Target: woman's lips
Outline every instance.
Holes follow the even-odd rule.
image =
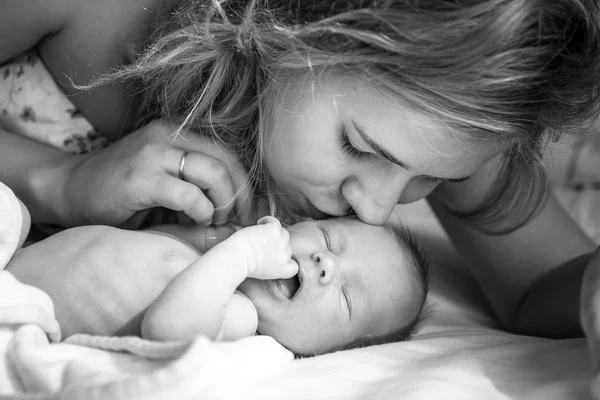
[[[304,200],[304,206],[303,208],[305,213],[310,217],[316,220],[329,218],[334,217],[340,217],[345,216],[350,214],[350,208],[346,213],[345,211],[337,212],[329,210],[323,211],[317,207],[304,195],[305,202]]]

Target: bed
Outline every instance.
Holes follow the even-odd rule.
[[[592,399],[595,386],[585,339],[552,340],[515,335],[501,331],[496,327],[479,288],[461,266],[460,259],[425,203],[421,202],[398,209],[398,214],[426,243],[426,247],[434,261],[425,318],[419,331],[411,341],[340,352],[311,358],[297,359],[268,337],[253,337],[232,343],[213,343],[201,337],[191,342],[159,344],[132,338],[108,338],[79,335],[61,343],[52,343],[38,324],[7,323],[0,326],[0,398],[137,399],[204,399],[229,398],[252,399],[400,399],[411,400],[434,399],[452,400],[563,399]],[[573,146],[567,142],[553,148],[548,159],[552,161],[551,176],[558,185],[557,194],[589,233],[600,243],[600,236],[596,230],[600,223],[593,221],[595,207],[600,207],[594,184],[594,164],[597,160],[591,144]],[[5,276],[0,279],[0,310],[20,304],[35,304],[51,313],[52,305],[42,292],[33,295]]]

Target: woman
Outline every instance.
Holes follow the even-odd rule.
[[[148,208],[160,206],[182,211],[199,224],[222,224],[235,212],[243,225],[251,222],[250,192],[266,188],[284,214],[320,218],[354,213],[369,224],[384,224],[397,203],[406,203],[427,197],[458,249],[470,259],[470,268],[484,290],[499,320],[512,331],[556,337],[579,334],[578,305],[581,276],[594,245],[548,192],[537,158],[545,142],[594,116],[598,105],[600,38],[595,2],[582,0],[540,1],[524,0],[438,1],[250,1],[165,3],[155,0],[132,3],[54,0],[25,5],[15,1],[3,2],[1,36],[0,63],[35,46],[44,64],[76,107],[110,141],[121,140],[104,150],[68,157],[58,150],[30,142],[7,131],[0,132],[0,180],[8,184],[30,208],[34,221],[70,226],[90,223],[121,224]],[[87,87],[91,79],[121,68]],[[179,135],[181,126],[201,132]]]

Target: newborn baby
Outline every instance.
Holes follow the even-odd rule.
[[[348,348],[408,339],[414,328],[425,300],[428,268],[407,230],[388,226],[370,226],[350,217],[301,222],[284,230],[276,218],[265,217],[256,225],[241,229],[203,255],[182,240],[164,233],[145,231],[129,231],[103,226],[90,226],[68,229],[17,252],[6,269],[20,281],[40,288],[51,296],[64,337],[77,333],[100,335],[137,335],[154,340],[187,339],[202,333],[216,340],[232,340],[257,333],[271,336],[296,354],[312,355]],[[62,258],[50,260],[43,269],[28,262],[28,257],[51,247],[65,245]]]

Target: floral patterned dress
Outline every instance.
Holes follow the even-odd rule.
[[[85,119],[74,105],[60,89],[36,52],[28,52],[0,66],[0,127],[12,132],[55,147],[73,154],[83,154],[104,147],[108,144],[108,140],[104,137]]]

